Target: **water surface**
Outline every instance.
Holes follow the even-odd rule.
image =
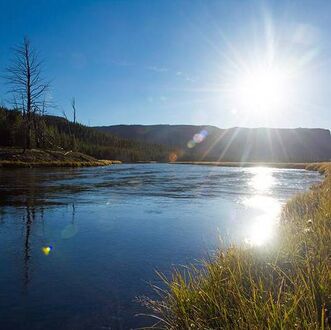
[[[295,193],[306,190],[321,179],[318,173],[299,170],[256,168],[232,168],[186,165],[151,164],[123,165],[106,167],[73,169],[0,169],[0,329],[127,329],[146,325],[146,318],[133,316],[144,311],[135,301],[135,297],[152,294],[149,283],[160,284],[154,269],[169,273],[174,265],[191,263],[203,257],[210,256],[220,244],[220,240],[263,246],[273,239],[277,218],[282,204]]]

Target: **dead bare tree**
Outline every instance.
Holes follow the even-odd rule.
[[[62,114],[66,121],[68,127],[68,131],[70,137],[71,136],[71,132],[70,121],[69,121],[65,111],[63,109]]]
[[[76,142],[75,135],[72,133],[71,128],[70,121],[69,121],[65,111],[62,111],[62,114],[66,121],[68,128],[68,132],[71,139],[71,144],[72,150],[66,152],[67,155],[69,152],[76,151]]]
[[[75,97],[73,97],[71,103],[71,104],[73,111],[73,121],[75,125],[76,122],[76,106]]]
[[[38,58],[37,52],[32,48],[29,39],[25,37],[21,45],[18,46],[13,49],[14,55],[11,66],[7,68],[5,77],[10,85],[11,86],[10,90],[13,94],[19,108],[22,112],[23,120],[25,124],[25,144],[24,149],[31,149],[36,132],[36,114],[41,114],[45,109],[45,95],[49,89],[49,83],[42,78],[42,63]]]

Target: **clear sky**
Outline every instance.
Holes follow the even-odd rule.
[[[39,50],[45,60],[45,76],[52,80],[51,96],[57,107],[50,113],[59,114],[64,110],[70,114],[70,99],[75,95],[78,112],[78,121],[92,125],[133,124],[210,124],[225,128],[234,126],[311,127],[331,128],[331,1],[305,0],[292,1],[204,0],[199,1],[161,0],[102,1],[94,0],[49,0],[31,1],[0,0],[0,66],[2,70],[7,66],[11,54],[10,47],[17,45],[26,34],[34,47]],[[0,98],[4,104],[9,99],[4,82],[0,79]]]

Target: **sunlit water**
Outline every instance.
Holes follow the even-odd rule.
[[[101,168],[71,169],[36,169],[0,170],[0,329],[127,329],[149,324],[144,317],[133,315],[146,312],[135,300],[136,296],[153,295],[149,282],[162,286],[155,273],[156,269],[169,274],[173,266],[195,262],[202,257],[211,256],[220,243],[220,236],[223,242],[234,242],[259,246],[272,242],[280,209],[287,198],[322,180],[317,173],[303,170],[290,170],[259,168],[231,168],[183,165],[146,164],[142,165],[118,165]]]

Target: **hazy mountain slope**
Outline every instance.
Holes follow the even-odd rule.
[[[222,129],[212,126],[176,125],[119,125],[113,126],[96,127],[99,131],[109,132],[120,137],[150,143],[162,144],[177,148],[179,159],[186,160],[206,160],[213,161],[217,160],[228,161],[270,161],[293,162],[300,162],[323,161],[331,159],[331,138],[330,131],[325,129],[308,129],[304,128],[290,129],[252,128],[238,128]],[[192,142],[188,147],[188,143],[195,135],[203,130],[207,131],[209,135],[200,143],[196,143],[192,148]]]
[[[146,142],[150,143],[151,142],[159,144],[164,144],[170,146],[186,146],[187,142],[192,139],[193,135],[200,131],[204,129],[208,130],[209,133],[217,133],[221,131],[219,128],[212,126],[179,125],[116,125],[114,126],[110,126],[94,127],[97,129],[104,132],[108,132],[123,138],[137,140]]]

